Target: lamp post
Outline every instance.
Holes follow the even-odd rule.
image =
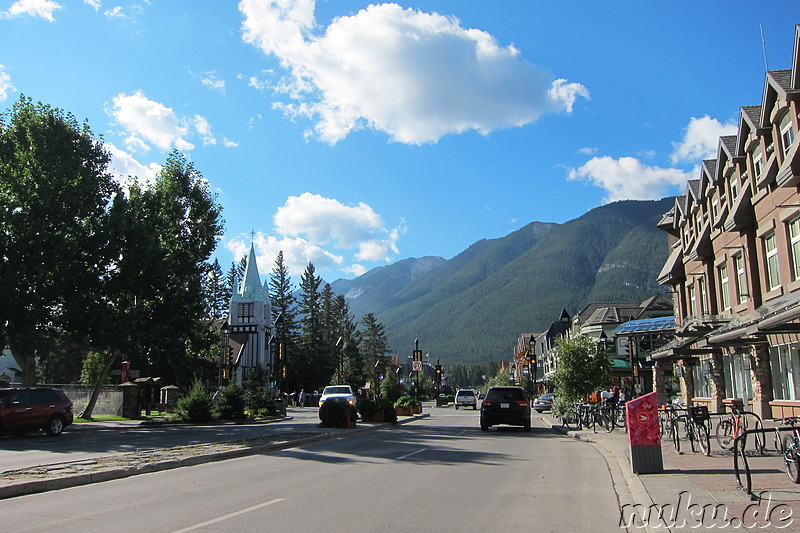
[[[345,378],[344,371],[344,352],[346,348],[347,344],[343,339],[344,338],[340,336],[336,342],[336,346],[338,350],[337,370],[338,378],[336,383],[343,386]]]
[[[511,369],[510,378],[511,383],[515,385],[516,383],[516,374],[515,376],[516,370],[516,364],[512,364]]]

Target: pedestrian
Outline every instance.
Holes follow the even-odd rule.
[[[299,395],[299,407],[302,408],[304,407],[306,395],[306,394],[303,388],[300,392]]]

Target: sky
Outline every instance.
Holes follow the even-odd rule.
[[[715,156],[719,135],[735,134],[740,106],[760,104],[766,71],[791,68],[795,24],[800,23],[800,1],[639,1],[439,0],[381,3],[347,0],[243,0],[239,2],[62,0],[0,0],[0,112],[8,111],[21,94],[71,113],[101,137],[112,157],[111,170],[121,180],[152,181],[173,148],[185,152],[224,208],[225,231],[215,255],[225,271],[254,244],[262,277],[269,274],[280,249],[293,276],[299,276],[310,262],[325,281],[349,278],[408,257],[441,256],[449,260],[478,240],[500,238],[534,221],[563,223],[609,202],[626,199],[655,199],[683,193],[687,180],[699,177],[698,162]]]

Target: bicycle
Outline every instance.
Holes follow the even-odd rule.
[[[716,439],[719,445],[722,449],[729,450],[733,448],[736,437],[748,430],[749,423],[747,418],[752,416],[755,420],[754,429],[762,429],[763,427],[760,417],[754,413],[747,412],[731,404],[730,408],[731,414],[726,418],[721,420],[717,426],[716,431]],[[754,437],[756,452],[763,455],[765,445],[764,436],[760,433],[754,433]]]
[[[706,456],[710,456],[710,440],[707,426],[706,425],[710,418],[707,406],[694,406],[687,409],[686,414],[678,415],[673,418],[672,423],[672,432],[673,444],[677,452],[680,452],[680,432],[678,426],[679,422],[684,422],[684,432],[690,442],[691,448],[693,452],[697,451],[695,448],[696,441],[701,452]]]
[[[581,428],[581,421],[579,411],[579,403],[571,406],[567,407],[561,416],[562,425],[568,430],[575,430]]]
[[[800,484],[800,427],[797,426],[800,422],[800,417],[789,417],[777,421],[792,426],[791,432],[783,436],[781,441],[779,428],[775,428],[776,436],[776,448],[780,446],[779,450],[784,460],[786,472],[790,480],[796,484]]]
[[[662,407],[659,412],[659,421],[661,437],[671,440],[673,435],[673,421],[675,417],[679,415],[680,409],[670,404]]]

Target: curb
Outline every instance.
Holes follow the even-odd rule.
[[[342,433],[325,433],[292,441],[217,452],[193,456],[182,459],[172,459],[135,467],[112,468],[92,473],[82,473],[56,477],[44,480],[25,481],[0,487],[0,500],[108,481],[144,474],[244,457],[266,452],[281,450],[337,438],[353,436],[415,421],[430,417],[430,413],[425,413],[398,420],[397,424],[383,423],[360,427]]]

